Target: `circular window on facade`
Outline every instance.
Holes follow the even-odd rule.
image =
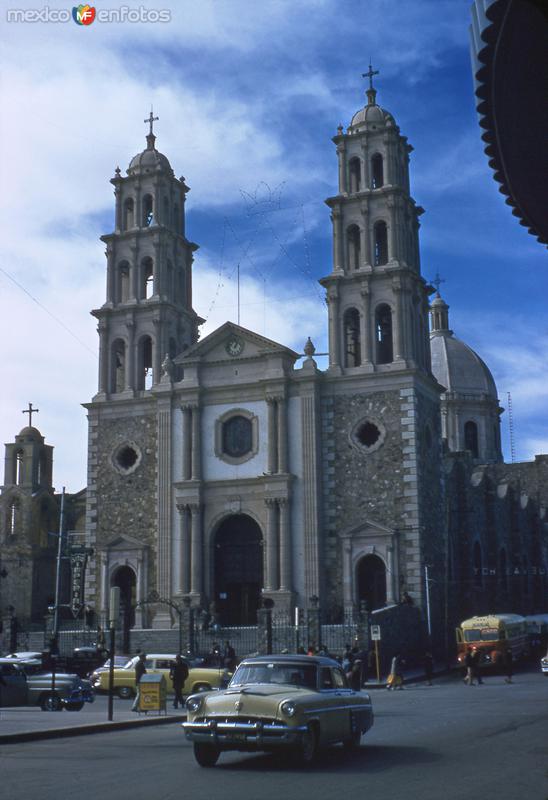
[[[123,474],[129,474],[135,471],[139,466],[142,457],[141,452],[135,444],[131,443],[124,443],[117,448],[113,455],[113,463],[116,469]]]
[[[351,443],[362,452],[372,452],[381,447],[384,442],[386,434],[386,430],[379,420],[369,418],[360,421],[356,424],[351,434]]]

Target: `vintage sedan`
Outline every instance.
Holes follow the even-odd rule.
[[[39,705],[43,711],[55,711],[65,709],[69,711],[80,711],[86,702],[90,703],[94,701],[94,695],[90,682],[81,678],[77,675],[57,672],[53,680],[51,672],[45,672],[37,659],[22,660],[3,657],[0,661],[0,707],[6,707]]]
[[[202,667],[193,668],[190,663],[189,676],[183,688],[183,694],[187,695],[191,693],[206,691],[227,685],[230,675],[224,668]],[[121,668],[114,668],[114,690],[121,699],[128,699],[134,696],[136,691],[135,666],[140,656],[136,656],[131,659]],[[171,667],[175,659],[175,654],[147,654],[145,662],[147,674],[159,674],[164,675],[168,694],[173,692],[173,686],[169,675]],[[107,692],[109,687],[109,671],[97,672],[92,679],[92,685],[96,692]]]
[[[320,747],[340,742],[347,748],[357,748],[363,734],[372,727],[374,718],[371,699],[366,692],[354,691],[349,687],[345,673],[337,662],[326,657],[294,655],[270,655],[244,659],[240,664],[225,691],[191,695],[186,701],[187,719],[183,726],[187,739],[193,742],[195,759],[203,767],[213,767],[222,751],[273,751],[280,748],[294,754],[306,765],[314,760]]]

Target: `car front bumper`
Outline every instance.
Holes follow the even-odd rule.
[[[257,750],[298,745],[307,729],[306,725],[288,727],[282,723],[264,723],[259,720],[255,722],[237,722],[210,720],[195,722],[186,722],[182,724],[187,739],[193,742],[211,744],[223,749],[257,749]]]

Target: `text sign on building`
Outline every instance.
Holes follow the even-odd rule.
[[[381,639],[381,630],[380,625],[371,625],[370,629],[371,633],[371,640],[374,641],[380,641]]]
[[[84,603],[84,581],[85,569],[87,558],[87,552],[83,551],[73,551],[70,556],[71,566],[71,600],[70,605],[73,615],[77,616]]]

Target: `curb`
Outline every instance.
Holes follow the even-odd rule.
[[[100,733],[142,727],[180,723],[186,720],[186,715],[166,716],[142,719],[106,722],[72,727],[68,727],[35,731],[30,731],[8,734],[0,734],[0,744],[6,744],[40,740],[44,740]]]

